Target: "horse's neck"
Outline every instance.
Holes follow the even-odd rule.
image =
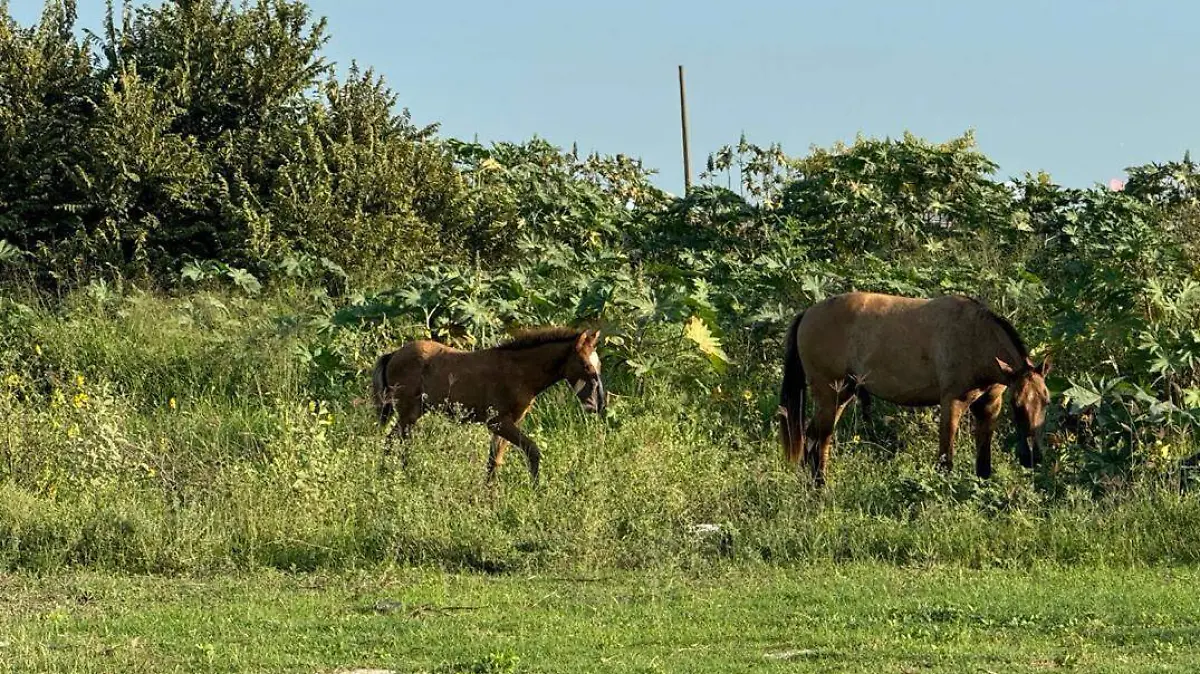
[[[525,349],[511,351],[510,356],[517,367],[525,373],[525,381],[533,387],[536,393],[540,393],[559,381],[562,377],[562,363],[573,344],[569,342],[555,342]]]

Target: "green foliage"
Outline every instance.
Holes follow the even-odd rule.
[[[47,2],[40,21],[34,27],[20,28],[8,13],[7,3],[0,5],[0,174],[6,177],[0,184],[0,237],[28,251],[72,237],[84,220],[87,200],[87,137],[95,115],[92,104],[98,92],[88,49],[73,33],[77,4],[72,0]]]
[[[463,181],[453,167],[450,150],[432,138],[435,127],[420,129],[412,125],[407,111],[394,114],[395,97],[371,71],[361,72],[353,64],[345,83],[329,78],[323,85],[324,104],[309,104],[306,125],[290,131],[280,147],[282,164],[254,210],[253,220],[260,224],[263,254],[292,249],[327,257],[344,268],[379,277],[401,268],[418,268],[458,250],[457,232],[469,218]]]
[[[576,246],[602,243],[619,246],[633,220],[633,209],[653,209],[665,203],[665,195],[648,183],[649,172],[637,161],[622,155],[607,157],[595,155],[581,159],[576,152],[566,153],[546,142],[536,138],[526,143],[497,143],[489,149],[477,143],[450,141],[467,187],[471,195],[473,220],[458,233],[470,251],[498,265],[515,261],[522,253],[521,242],[531,238]]]
[[[822,225],[809,240],[822,254],[833,257],[868,253],[892,258],[914,250],[931,241],[969,237],[977,233],[1003,230],[1009,217],[1009,201],[1002,187],[989,178],[997,166],[975,149],[972,133],[942,144],[932,144],[907,134],[901,141],[860,139],[848,147],[839,145],[829,151],[818,150],[793,165],[798,176],[786,185],[780,209],[804,222]]]

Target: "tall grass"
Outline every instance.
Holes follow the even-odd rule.
[[[710,404],[692,390],[653,380],[616,398],[609,422],[585,415],[565,389],[553,389],[539,400],[526,429],[544,447],[543,487],[533,490],[520,452],[511,452],[495,486],[484,485],[485,431],[430,414],[405,450],[408,466],[382,460],[382,436],[364,399],[366,372],[344,386],[315,385],[310,349],[316,329],[288,318],[308,310],[306,298],[281,294],[264,300],[203,292],[179,297],[91,289],[52,306],[3,300],[0,348],[0,569],[51,569],[80,565],[133,571],[184,572],[253,567],[296,569],[332,568],[392,562],[496,571],[704,566],[722,560],[740,563],[807,564],[852,560],[973,565],[1194,563],[1200,555],[1200,508],[1195,498],[1145,482],[1102,501],[1022,470],[1005,454],[992,482],[972,478],[968,460],[950,477],[932,469],[936,431],[930,414],[901,415],[894,424],[904,446],[886,451],[861,439],[852,413],[840,429],[831,484],[820,494],[782,466],[773,434],[759,423],[757,413],[775,394],[772,386],[747,391],[744,415]],[[368,368],[378,335],[363,335],[349,367]]]

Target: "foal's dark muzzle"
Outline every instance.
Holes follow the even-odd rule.
[[[602,382],[599,377],[576,381],[573,387],[579,400],[586,411],[596,413],[602,416],[606,413],[607,395]]]

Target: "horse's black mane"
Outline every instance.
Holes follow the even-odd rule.
[[[576,340],[583,331],[578,329],[562,327],[543,327],[519,332],[510,339],[493,348],[501,350],[518,350],[532,348],[548,344]]]
[[[978,306],[982,313],[1000,327],[1009,337],[1018,352],[1018,356],[1022,359],[1028,359],[1029,355],[1028,348],[1012,324],[1006,319],[993,312],[989,307],[977,298],[971,297],[969,299]]]

